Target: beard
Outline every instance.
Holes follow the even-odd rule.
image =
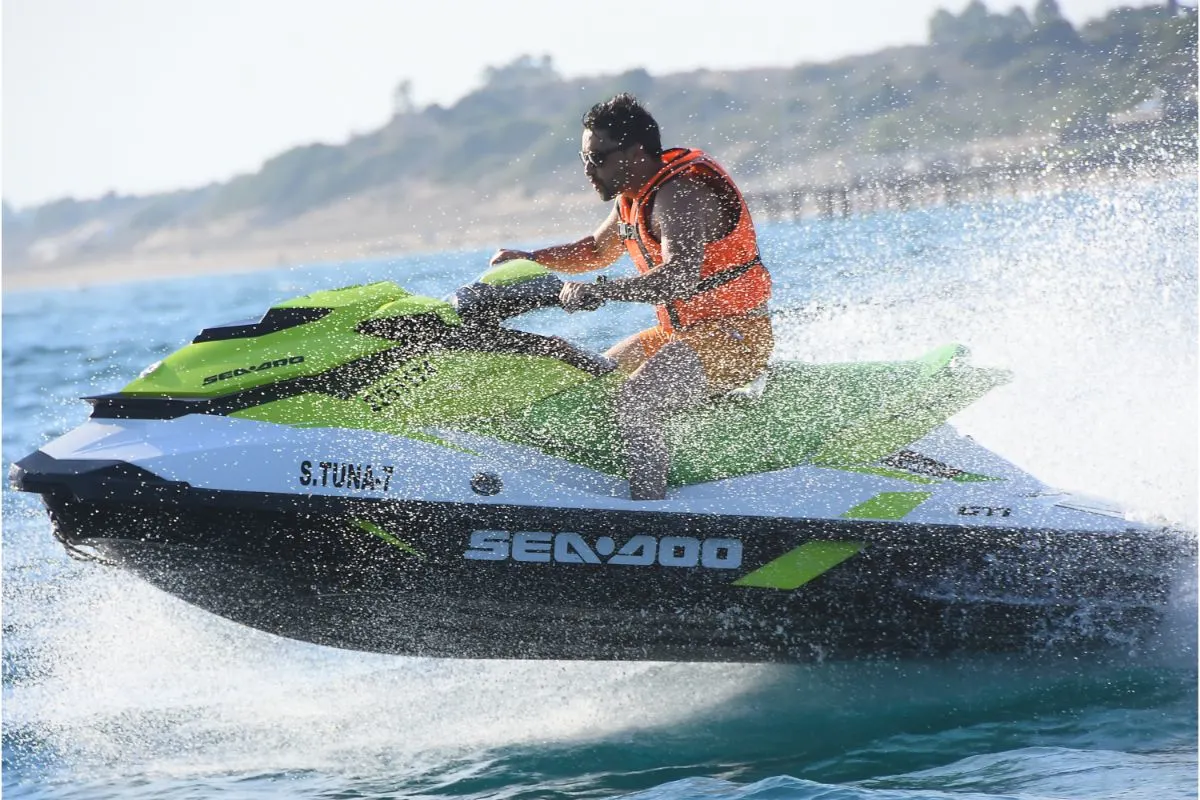
[[[618,194],[612,186],[598,178],[594,178],[591,182],[594,188],[604,202],[608,202],[614,199]]]

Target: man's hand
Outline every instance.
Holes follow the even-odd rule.
[[[531,252],[508,249],[499,249],[491,258],[489,262],[489,266],[494,266],[511,260],[520,259],[526,259],[533,260],[533,256]]]
[[[600,296],[593,284],[568,281],[564,281],[559,296],[560,305],[566,311],[570,313],[583,310],[589,311],[597,309],[604,304],[604,298]]]

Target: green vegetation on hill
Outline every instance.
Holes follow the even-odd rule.
[[[1077,29],[1063,18],[1054,0],[1039,0],[1031,16],[1020,9],[994,14],[979,0],[973,0],[959,15],[941,9],[930,19],[928,45],[894,48],[828,63],[724,72],[706,70],[655,77],[640,69],[614,75],[565,80],[547,58],[523,57],[485,72],[483,86],[450,106],[414,107],[408,81],[396,88],[396,115],[380,129],[340,145],[314,144],[289,150],[267,161],[257,173],[199,189],[140,198],[111,196],[91,201],[64,200],[20,212],[4,208],[5,256],[15,255],[33,239],[103,217],[117,239],[133,240],[158,226],[199,224],[238,213],[266,226],[374,189],[406,183],[473,187],[485,192],[513,186],[528,192],[581,186],[576,156],[579,117],[593,102],[624,90],[638,95],[660,120],[666,144],[688,144],[710,150],[745,181],[784,175],[820,159],[843,159],[850,169],[868,159],[934,158],[983,139],[1055,133],[1063,140],[1082,140],[1105,133],[1114,114],[1157,103],[1165,120],[1177,120],[1195,146],[1197,14],[1173,1],[1139,8],[1120,8]]]

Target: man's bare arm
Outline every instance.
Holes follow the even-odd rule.
[[[500,250],[492,258],[489,264],[494,265],[516,258],[528,258],[556,271],[573,274],[601,269],[615,263],[626,250],[618,235],[618,213],[615,203],[608,216],[593,234],[575,242],[547,247],[533,251]]]

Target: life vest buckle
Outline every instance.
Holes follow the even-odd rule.
[[[618,234],[621,240],[635,240],[638,238],[636,225],[632,223],[618,222]]]

